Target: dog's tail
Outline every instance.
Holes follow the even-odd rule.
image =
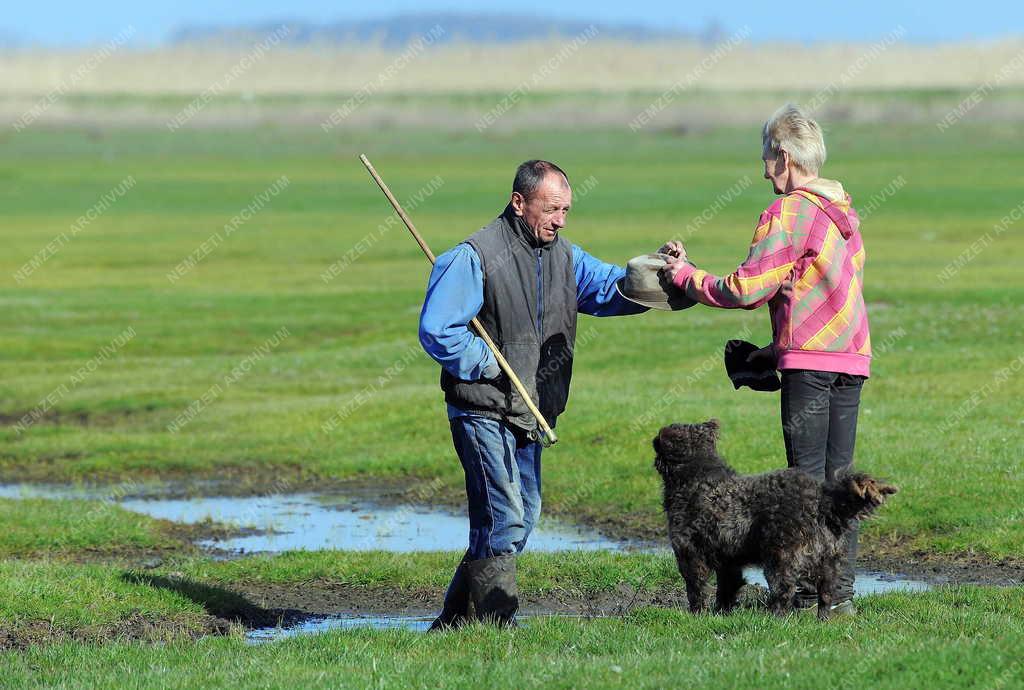
[[[841,474],[833,480],[825,483],[822,490],[821,518],[838,533],[846,531],[853,521],[870,517],[878,507],[884,503],[889,496],[898,492],[898,488],[880,481],[865,473],[854,473]]]

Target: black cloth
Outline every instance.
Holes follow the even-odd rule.
[[[784,370],[782,374],[781,412],[783,433],[789,467],[796,467],[822,482],[832,479],[838,474],[852,468],[861,390],[865,377],[832,372],[801,370]],[[837,601],[852,598],[858,536],[858,527],[847,533],[848,547],[847,561],[839,577]],[[810,583],[802,583],[797,597],[806,605],[810,605],[817,601],[815,589]]]
[[[748,356],[760,348],[752,343],[741,340],[729,340],[725,345],[724,360],[728,375],[736,390],[745,385],[755,390],[769,392],[779,390],[782,384],[773,364],[751,363],[747,361]]]
[[[553,242],[541,244],[521,217],[517,217],[509,204],[499,218],[466,239],[480,257],[484,284],[483,305],[477,317],[550,425],[565,408],[569,393],[577,319],[577,290],[571,243],[560,235]],[[461,409],[502,421],[528,432],[536,432],[537,422],[505,375],[493,380],[462,381],[442,370],[441,385],[447,402]]]

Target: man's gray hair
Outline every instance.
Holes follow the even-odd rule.
[[[787,104],[774,113],[764,126],[762,136],[764,159],[778,158],[780,151],[786,151],[791,161],[805,173],[817,175],[826,160],[826,149],[821,129],[817,122],[803,113],[799,107],[793,104]]]
[[[565,172],[558,166],[548,161],[535,159],[526,161],[519,166],[514,179],[512,191],[520,193],[525,199],[529,199],[540,185],[546,175],[553,172],[560,174],[568,185],[569,181]]]

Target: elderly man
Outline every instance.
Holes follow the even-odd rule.
[[[467,325],[477,316],[552,427],[568,399],[578,312],[603,317],[639,313],[647,308],[624,299],[615,288],[625,269],[598,261],[560,235],[573,199],[567,175],[551,161],[531,160],[518,166],[509,204],[495,220],[437,259],[430,277],[420,319],[420,340],[427,353],[442,365],[441,377],[455,449],[464,469],[470,523],[469,546],[447,590],[443,609],[431,630],[460,626],[468,620],[471,600],[477,619],[512,626],[517,608],[516,555],[523,550],[541,512],[541,451],[536,422],[483,341]]]

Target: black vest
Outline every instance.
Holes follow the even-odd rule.
[[[565,408],[570,384],[577,315],[577,290],[570,242],[560,236],[549,245],[539,245],[531,229],[508,206],[497,219],[465,240],[479,255],[483,273],[483,305],[477,317],[551,426]],[[441,385],[447,402],[459,408],[504,421],[526,431],[537,430],[536,420],[504,374],[494,380],[462,381],[442,370]]]

